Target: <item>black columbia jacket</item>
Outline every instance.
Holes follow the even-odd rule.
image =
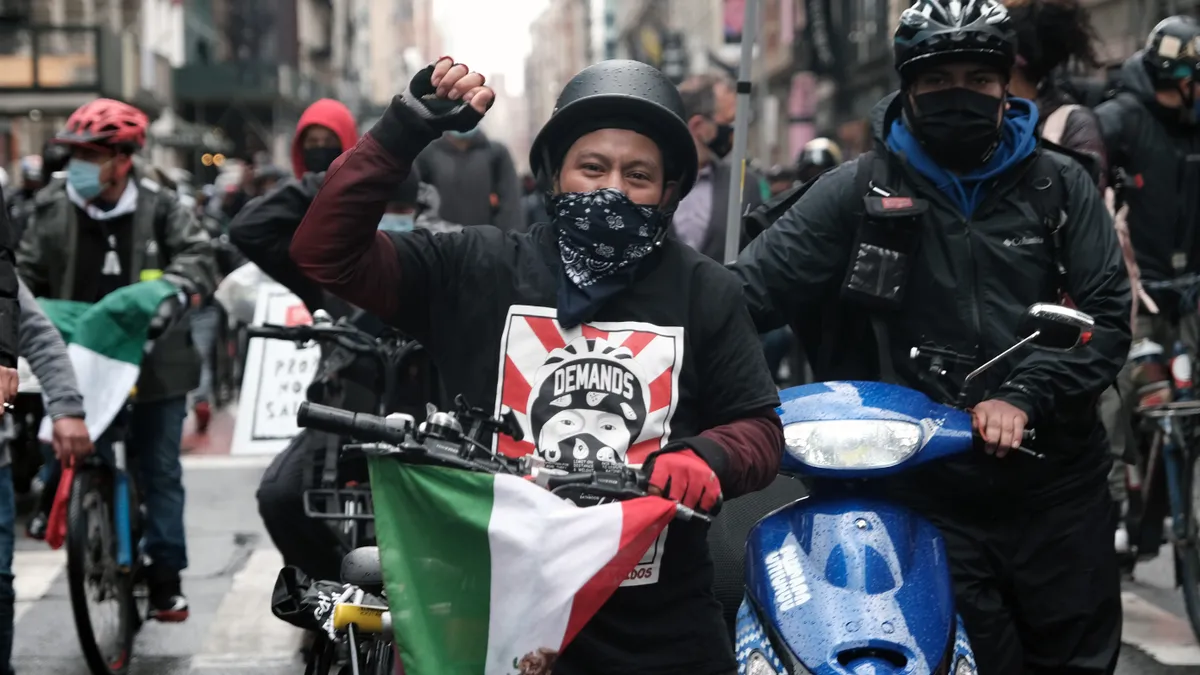
[[[864,209],[864,195],[857,187],[856,172],[871,170],[870,163],[855,159],[823,175],[785,216],[748,246],[736,265],[752,316],[762,332],[790,322],[801,328],[819,320],[840,322],[841,330],[823,331],[833,365],[817,379],[884,379],[876,352],[887,353],[897,382],[942,399],[917,373],[923,369],[909,357],[912,347],[937,346],[985,362],[1018,341],[1018,323],[1029,304],[1055,301],[1059,279],[1053,268],[1048,231],[1025,196],[1036,162],[1049,162],[1050,175],[1060,181],[1067,221],[1062,253],[1068,268],[1066,290],[1079,308],[1097,320],[1090,344],[1070,355],[1023,350],[982,376],[970,390],[969,402],[998,397],[1026,411],[1047,459],[1039,462],[1020,454],[999,461],[980,452],[929,465],[904,477],[906,483],[957,503],[970,502],[1010,507],[1014,498],[1025,504],[1055,495],[1086,480],[1103,481],[1107,468],[1102,432],[1096,418],[1095,399],[1111,384],[1125,359],[1130,341],[1130,290],[1111,220],[1094,183],[1077,161],[1040,149],[996,178],[974,216],[967,221],[943,192],[898,157],[888,187],[900,195],[926,200],[930,204],[919,225],[919,248],[900,311],[872,313],[839,297]],[[889,96],[873,112],[876,152],[888,154],[884,133],[900,113],[899,101]],[[882,330],[883,348],[873,339],[868,318],[874,316]],[[971,367],[963,364],[954,375],[959,381]]]
[[[1163,108],[1155,101],[1153,85],[1142,63],[1140,51],[1126,61],[1121,70],[1119,93],[1096,108],[1108,150],[1110,165],[1124,170],[1126,177],[1120,194],[1129,205],[1128,222],[1131,239],[1144,280],[1162,280],[1174,277],[1173,257],[1177,253],[1186,254],[1185,271],[1200,271],[1200,126],[1180,123],[1178,111]],[[1159,302],[1163,308],[1173,304]]]

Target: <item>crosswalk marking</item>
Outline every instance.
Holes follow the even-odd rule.
[[[1200,648],[1188,622],[1153,604],[1134,593],[1126,591],[1122,593],[1122,603],[1124,610],[1122,641],[1139,649],[1161,664],[1171,666],[1200,666]]]
[[[223,455],[186,455],[181,458],[181,465],[186,470],[205,470],[251,468],[266,468],[276,456],[269,454],[264,455],[241,455],[237,456]]]
[[[65,550],[17,551],[14,556],[13,570],[14,578],[14,587],[16,598],[14,623],[20,620],[49,590],[65,566],[66,561]]]
[[[192,659],[193,672],[200,670],[220,670],[236,663],[243,668],[251,661],[263,668],[297,662],[303,632],[274,617],[270,610],[271,598],[277,575],[283,564],[281,555],[275,549],[257,549],[251,555],[246,564],[234,577],[230,588],[223,598],[205,640],[203,650]]]

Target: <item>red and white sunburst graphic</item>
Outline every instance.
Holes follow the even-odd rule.
[[[648,396],[645,422],[627,452],[627,463],[639,466],[649,454],[665,445],[670,431],[670,420],[677,402],[677,385],[683,349],[683,329],[679,327],[662,327],[640,322],[619,322],[588,324],[566,331],[556,322],[553,308],[514,305],[510,310],[502,348],[497,403],[512,409],[521,423],[526,438],[518,443],[506,435],[498,438],[498,449],[506,455],[516,457],[532,453],[535,449],[528,408],[539,370],[555,350],[560,349],[579,337],[604,340],[609,346],[627,348],[645,378]]]

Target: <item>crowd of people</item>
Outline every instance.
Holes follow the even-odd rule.
[[[213,327],[221,314],[211,297],[221,277],[248,261],[293,292],[312,313],[321,310],[375,332],[391,326],[424,345],[441,393],[460,394],[486,409],[517,408],[533,453],[641,464],[655,492],[699,510],[769,486],[778,472],[784,440],[776,409],[779,385],[807,379],[892,381],[944,399],[911,351],[933,345],[960,355],[963,374],[1016,342],[1024,308],[1039,302],[1066,302],[1096,321],[1086,347],[1069,354],[1024,353],[973,382],[967,395],[982,448],[974,455],[929,465],[886,486],[890,494],[935,522],[946,542],[956,599],[982,673],[1113,673],[1121,643],[1120,554],[1155,555],[1162,543],[1161,527],[1131,547],[1121,519],[1126,463],[1137,463],[1142,441],[1131,422],[1138,402],[1169,380],[1164,368],[1131,368],[1130,349],[1181,343],[1196,350],[1195,297],[1145,289],[1143,282],[1175,279],[1200,268],[1200,26],[1183,15],[1163,20],[1099,95],[1066,69],[1099,66],[1086,12],[1076,0],[918,0],[901,17],[892,42],[901,85],[872,111],[872,149],[852,159],[829,137],[807,143],[793,165],[748,172],[742,195],[728,193],[736,88],[724,77],[702,74],[675,85],[653,67],[629,61],[601,61],[570,79],[532,146],[529,175],[518,177],[510,152],[478,127],[495,99],[482,75],[446,56],[419,72],[373,127],[361,137],[346,105],[321,99],[302,115],[292,143],[290,173],[261,163],[226,192],[188,187],[189,177],[158,170],[140,158],[149,120],[133,106],[102,98],[78,109],[41,155],[21,160],[19,189],[8,195],[6,245],[0,246],[0,400],[15,396],[17,356],[25,356],[45,386],[57,460],[66,461],[104,445],[89,436],[67,352],[32,297],[94,302],[140,280],[164,279],[179,291],[160,306],[134,409],[134,439],[149,522],[145,537],[152,618],[183,622],[189,613],[179,574],[187,566],[180,440],[190,398],[202,430],[211,414]],[[672,524],[656,583],[622,586],[561,656],[554,672],[737,673],[702,525]],[[304,434],[276,457],[258,492],[261,516],[286,561],[318,579],[337,574],[341,554],[330,529],[304,517],[303,494],[327,439]],[[577,361],[618,367],[634,384],[620,392],[584,382],[544,399],[514,361],[545,352],[537,373]],[[13,522],[0,523],[0,675],[11,672]],[[729,200],[751,213],[774,214],[760,229],[744,228],[737,263],[723,264]],[[638,373],[673,371],[669,406],[652,408]],[[1035,427],[1039,464],[1013,451]],[[7,468],[0,466],[0,501],[12,501]],[[780,372],[789,352],[805,361]],[[551,319],[555,336],[530,328]],[[608,341],[622,331],[646,340]]]

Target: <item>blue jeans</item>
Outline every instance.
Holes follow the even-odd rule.
[[[191,330],[193,342],[201,358],[201,371],[199,384],[193,395],[196,402],[209,401],[211,396],[214,373],[214,351],[218,330],[218,324],[221,318],[221,313],[217,307],[210,306],[199,309],[192,314],[191,321]]]
[[[770,371],[773,377],[778,377],[778,373],[783,360],[791,349],[792,340],[790,328],[783,327],[761,335],[764,353]]]
[[[178,572],[188,567],[184,520],[185,491],[182,481],[181,440],[184,421],[187,415],[186,396],[159,401],[135,403],[133,410],[128,448],[139,492],[147,513],[142,544],[144,551],[156,566]],[[97,450],[107,453],[111,451],[111,445],[103,439]]]
[[[0,467],[0,675],[12,675],[11,661],[14,627],[14,588],[12,571],[15,541],[15,504],[11,465]]]

